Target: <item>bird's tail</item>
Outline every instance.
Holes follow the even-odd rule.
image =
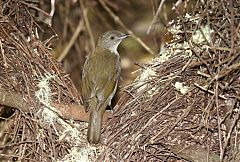
[[[88,142],[92,144],[96,144],[100,141],[101,131],[102,124],[103,114],[105,110],[105,107],[104,109],[102,108],[98,109],[97,106],[96,102],[93,103],[95,104],[90,104],[90,115],[87,136]]]

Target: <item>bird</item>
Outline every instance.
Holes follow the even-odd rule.
[[[89,113],[89,121],[87,133],[87,139],[90,144],[96,144],[100,142],[101,131],[102,125],[103,115],[106,109],[106,107],[111,105],[111,100],[115,94],[120,76],[121,71],[120,60],[120,56],[117,50],[118,46],[123,40],[130,35],[116,30],[111,30],[113,31],[108,31],[100,35],[96,44],[96,46],[92,53],[88,55],[84,64],[82,74],[82,96],[84,105]]]

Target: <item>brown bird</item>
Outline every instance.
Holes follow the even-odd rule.
[[[100,140],[102,121],[103,115],[107,106],[111,104],[111,100],[116,92],[118,82],[120,75],[121,70],[120,63],[120,57],[118,51],[117,53],[117,48],[121,41],[128,37],[128,34],[125,34],[119,31],[113,30],[114,31],[109,31],[102,34],[99,38],[97,42],[96,47],[93,53],[89,54],[87,58],[83,68],[82,79],[82,95],[86,109],[90,112],[90,118],[88,127],[87,138],[90,143],[97,144]]]

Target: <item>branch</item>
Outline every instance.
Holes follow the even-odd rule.
[[[56,108],[57,112],[55,113],[59,112],[58,115],[64,119],[69,119],[87,122],[89,121],[89,114],[85,112],[85,109],[83,105],[77,105],[71,104],[73,105],[67,105],[59,103],[53,103],[53,106]],[[12,108],[18,109],[23,112],[29,112],[29,109],[28,109],[31,105],[24,99],[23,95],[20,94],[15,92],[10,92],[2,88],[0,88],[0,104],[3,105],[8,106]],[[105,112],[103,119],[103,121],[105,121],[110,118],[112,117],[112,113],[108,112]]]

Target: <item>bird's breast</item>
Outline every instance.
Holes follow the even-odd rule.
[[[109,50],[106,49],[102,50],[96,49],[96,50],[92,59],[94,59],[94,67],[95,65],[98,69],[98,70],[102,71],[106,73],[110,73],[111,74],[112,72],[117,73],[119,72],[121,68],[120,65],[120,57],[118,53],[113,53]]]

